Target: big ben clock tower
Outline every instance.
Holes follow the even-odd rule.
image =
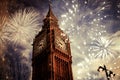
[[[51,7],[49,4],[49,10],[47,15],[45,19],[43,20],[44,24],[42,27],[42,31],[35,37],[33,44],[33,51],[32,68],[33,66],[32,80],[73,80],[71,64],[72,64],[72,60],[70,46],[69,40],[66,34],[59,28],[58,24],[58,20],[54,15],[51,9]]]

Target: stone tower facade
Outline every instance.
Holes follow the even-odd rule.
[[[72,72],[72,68],[71,66],[72,62],[72,58],[71,53],[70,44],[68,36],[60,29],[58,24],[58,20],[54,15],[52,11],[50,6],[49,5],[49,10],[47,15],[45,19],[43,20],[44,24],[41,31],[35,38],[33,44],[33,51],[32,68],[33,66],[32,80],[73,80]]]

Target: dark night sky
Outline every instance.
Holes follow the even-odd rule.
[[[111,60],[113,61],[109,54],[108,48],[112,46],[113,49],[117,49],[119,54],[120,52],[120,41],[119,43],[120,36],[119,36],[120,32],[120,0],[52,0],[52,9],[59,21],[59,27],[65,31],[63,32],[66,32],[70,39],[71,43],[71,48],[73,59],[73,64],[74,80],[103,80],[103,76],[100,77],[98,72],[96,71],[98,66],[99,66],[99,62],[100,63],[104,64],[101,61],[104,56],[104,55],[110,57],[110,61]],[[43,19],[46,16],[48,9],[49,0],[17,0],[18,4],[20,4],[20,5],[24,4],[25,7],[33,7],[40,11],[41,17],[41,23]],[[97,47],[100,49],[99,50],[95,52],[94,56],[95,55],[97,55],[101,57],[100,59],[95,57],[95,56],[93,58],[93,52],[89,49],[93,47],[93,48]],[[113,38],[116,32],[118,32],[119,34],[116,34],[114,40],[115,40],[114,43],[115,45],[112,44],[109,39]],[[116,67],[120,66],[119,64],[116,66],[115,66],[110,62],[109,61],[108,66],[111,65],[112,67]],[[120,55],[115,56],[116,60]],[[108,61],[102,61],[106,63]],[[120,77],[120,72],[118,72],[118,73]],[[102,52],[101,54],[99,53]],[[118,62],[120,61],[115,61]],[[107,44],[107,48],[106,46]]]

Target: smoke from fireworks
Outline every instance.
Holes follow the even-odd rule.
[[[72,1],[66,0],[62,0],[61,5],[64,6],[57,10],[56,8],[55,11],[59,11],[56,13],[60,13],[59,16],[59,24],[61,28],[62,29],[69,35],[71,43],[71,47],[73,55],[73,67],[74,79],[77,80],[92,80],[101,79],[101,78],[96,71],[97,67],[99,66],[103,59],[105,60],[109,58],[109,61],[111,61],[111,59],[115,59],[118,56],[119,49],[115,49],[118,48],[118,45],[116,45],[118,43],[118,39],[111,39],[111,33],[109,33],[110,28],[113,23],[113,21],[109,18],[113,16],[112,15],[107,13],[110,10],[111,6],[111,2],[110,2],[107,0],[70,0]],[[84,69],[80,67],[76,69],[76,65],[79,63],[83,64]],[[54,6],[58,6],[60,2],[58,1],[56,1],[54,5]],[[81,74],[77,75],[75,71],[77,71],[80,69]],[[84,73],[91,76],[87,76],[87,78],[83,75]],[[108,63],[108,60],[103,63],[107,64],[111,64],[112,63]],[[93,56],[93,58],[89,59],[89,55]],[[88,71],[87,66],[88,67],[90,67]],[[90,70],[92,66],[93,70]],[[82,77],[81,78],[81,79],[78,78]],[[94,64],[96,65],[91,65]],[[94,79],[93,77],[94,74]],[[103,77],[102,80],[104,79]],[[85,67],[86,65],[87,67]],[[117,43],[116,42],[117,40]],[[117,53],[117,56],[116,55]]]
[[[80,62],[76,65],[78,66],[72,66],[76,69],[75,74],[76,72],[75,79],[78,80],[105,80],[106,79],[105,72],[99,73],[101,72],[97,72],[97,70],[99,66],[103,66],[105,64],[107,67],[107,69],[112,70],[116,75],[115,80],[119,80],[119,77],[117,76],[120,76],[119,73],[120,75],[119,69],[120,71],[120,66],[118,65],[120,60],[119,56],[116,60],[107,61],[107,58],[106,60],[105,58],[106,61],[103,61],[105,60],[98,58],[96,58],[92,55],[87,56],[89,57],[85,56],[87,57],[84,59],[85,60]],[[90,67],[91,66],[93,67]]]

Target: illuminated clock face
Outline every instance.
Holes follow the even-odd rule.
[[[37,46],[40,51],[45,47],[45,39],[42,39],[38,44]]]
[[[36,53],[40,53],[45,49],[46,45],[46,37],[43,37],[37,44],[36,42],[36,46],[35,51]]]
[[[60,48],[61,49],[66,50],[66,43],[64,42],[65,41],[60,38],[60,37],[56,37],[55,41],[56,47]]]

